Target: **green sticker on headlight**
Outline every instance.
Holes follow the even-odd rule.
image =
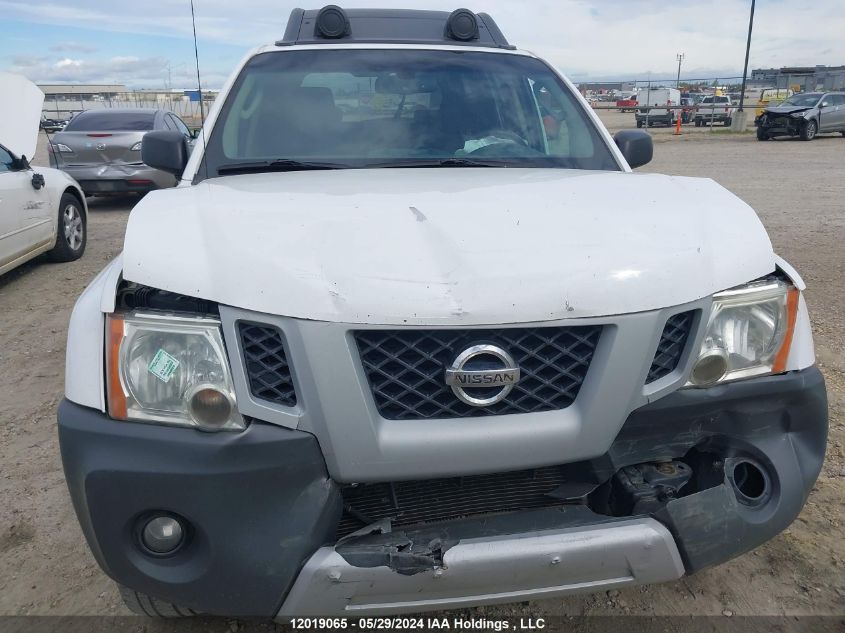
[[[147,370],[163,382],[168,383],[178,368],[179,361],[162,349],[159,349],[150,363]]]

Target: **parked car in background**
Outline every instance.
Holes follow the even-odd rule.
[[[616,106],[620,112],[635,112],[638,104],[635,94],[630,96],[616,100]]]
[[[69,120],[60,119],[42,118],[39,127],[43,130],[50,132],[56,132],[62,130],[67,124]]]
[[[679,112],[669,106],[680,106],[680,90],[673,88],[640,88],[637,94],[638,109],[635,116],[637,128],[661,124],[670,126],[674,124]]]
[[[694,115],[694,122],[696,127],[711,125],[717,123],[721,123],[726,126],[731,125],[734,109],[731,97],[724,95],[710,95],[703,98],[696,107],[696,111]]]
[[[82,192],[72,178],[58,170],[31,166],[28,159],[34,155],[36,149],[43,94],[33,83],[21,76],[0,72],[0,94],[15,94],[14,98],[3,101],[0,119],[0,216],[0,275],[43,253],[47,253],[53,261],[65,262],[75,260],[84,255],[87,239],[87,209]]]
[[[793,90],[788,88],[777,89],[775,88],[766,88],[761,91],[757,104],[755,114],[755,118],[761,116],[765,108],[771,105],[778,105],[779,103],[795,94]]]
[[[696,103],[692,97],[681,97],[680,103],[683,107],[681,113],[682,123],[686,124],[690,122],[694,116]]]
[[[149,167],[141,161],[142,137],[148,132],[158,130],[179,131],[190,145],[193,141],[193,135],[185,123],[173,112],[157,109],[111,109],[103,108],[82,112],[75,116],[62,131],[54,135],[48,147],[51,165],[63,170],[78,181],[86,196],[103,193],[143,193],[156,189],[175,186],[177,180],[173,175]]]
[[[811,140],[819,133],[840,133],[845,137],[845,92],[814,92],[795,94],[778,105],[764,109],[763,114],[755,120],[758,140],[764,141],[777,136],[796,136],[805,141]]]

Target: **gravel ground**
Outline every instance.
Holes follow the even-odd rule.
[[[713,178],[755,207],[769,231],[777,251],[800,270],[809,286],[807,297],[814,323],[818,359],[829,385],[831,421],[829,448],[823,471],[804,511],[791,527],[763,547],[719,567],[669,584],[511,606],[473,610],[475,616],[570,615],[707,615],[723,617],[747,615],[795,616],[808,615],[845,616],[845,547],[842,530],[845,495],[845,453],[843,449],[845,411],[845,281],[845,137],[824,135],[812,142],[780,141],[759,144],[751,134],[733,135],[685,126],[683,136],[673,136],[671,130],[655,129],[655,160],[642,170]],[[0,428],[0,615],[121,615],[126,613],[112,582],[97,567],[82,537],[65,488],[55,429],[55,410],[62,393],[66,326],[75,299],[93,276],[120,250],[127,217],[137,197],[90,199],[88,251],[81,261],[58,266],[38,259],[0,278]],[[135,630],[237,630],[235,623],[158,624],[133,619]],[[606,111],[600,115],[611,131],[633,126],[633,115]],[[609,199],[607,203],[624,209],[625,201]],[[42,146],[36,164],[47,164]],[[109,628],[91,623],[88,630]]]

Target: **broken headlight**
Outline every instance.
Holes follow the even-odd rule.
[[[704,387],[723,382],[775,373],[782,373],[785,369],[797,313],[799,292],[793,285],[779,279],[768,279],[715,294],[704,339],[689,378],[689,386]]]
[[[213,318],[131,313],[109,315],[107,323],[107,394],[109,415],[115,419],[187,426],[206,431],[243,430],[246,424],[237,409],[231,374],[219,322]]]

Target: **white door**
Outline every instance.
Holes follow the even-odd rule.
[[[37,190],[32,186],[33,170],[19,170],[13,157],[4,147],[0,146],[0,268],[24,256],[52,239],[54,218],[49,197],[44,187]]]

